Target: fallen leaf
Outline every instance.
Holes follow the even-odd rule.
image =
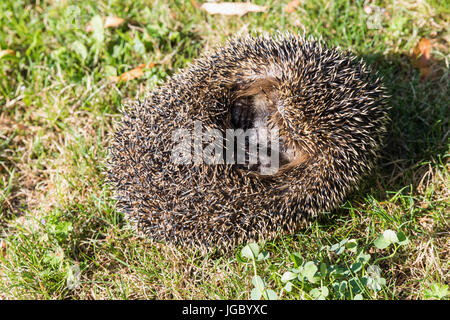
[[[206,3],[202,4],[200,8],[206,11],[210,14],[232,15],[236,15],[240,16],[244,15],[249,12],[265,12],[268,7],[256,5],[251,3],[242,3],[224,2],[221,3]]]
[[[431,44],[430,40],[426,38],[422,38],[417,44],[414,49],[413,54],[413,55],[417,60],[418,58],[418,66],[419,68],[429,66],[430,59],[431,55]]]
[[[112,80],[114,82],[124,82],[135,79],[140,77],[144,75],[144,70],[147,69],[154,67],[154,63],[149,63],[147,64],[142,64],[135,68],[122,74],[119,76],[113,76],[108,79]]]
[[[290,13],[294,12],[297,7],[301,4],[302,0],[295,0],[291,1],[286,5],[285,10],[286,13]]]
[[[102,18],[103,22],[103,26],[105,29],[108,28],[113,28],[117,27],[125,22],[125,19],[117,17],[111,16],[107,16],[106,18]],[[85,28],[86,32],[90,32],[94,31],[94,28],[91,20],[91,22],[88,23]]]
[[[76,53],[84,60],[86,59],[88,55],[88,51],[86,47],[83,43],[83,42],[77,40],[71,44],[71,49]]]
[[[428,203],[424,202],[423,201],[420,205],[420,207],[424,209],[428,208]]]
[[[120,18],[112,16],[105,17],[104,28],[108,28],[110,27],[114,28],[117,27],[125,22],[126,21],[122,18]]]
[[[0,50],[0,60],[3,56],[10,55],[14,55],[14,51],[9,49],[5,49],[7,50]]]
[[[431,51],[431,41],[426,38],[422,38],[417,44],[414,48],[413,53],[412,62],[413,66],[419,69],[421,74],[421,80],[425,80],[429,77],[430,73]]]
[[[191,0],[191,2],[192,6],[196,8],[200,8],[200,7],[196,2],[195,0]]]

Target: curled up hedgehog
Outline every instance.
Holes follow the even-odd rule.
[[[341,204],[345,197],[373,167],[381,146],[388,119],[385,88],[364,63],[351,54],[327,47],[319,41],[292,34],[274,36],[249,36],[229,40],[227,44],[204,55],[149,94],[147,98],[128,106],[110,147],[109,178],[115,188],[119,206],[139,231],[156,241],[206,248],[216,247],[226,249],[251,240],[271,239],[280,234],[292,233],[322,212],[329,211]]]

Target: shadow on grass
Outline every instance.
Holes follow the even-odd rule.
[[[449,92],[449,85],[448,70],[442,61],[432,61],[432,73],[428,79],[421,81],[419,71],[412,68],[410,58],[403,55],[398,55],[385,57],[381,55],[366,56],[366,61],[374,67],[384,79],[385,84],[391,96],[391,108],[390,115],[392,120],[388,129],[385,148],[383,149],[379,165],[380,178],[378,183],[382,193],[386,191],[397,191],[410,185],[412,194],[427,181],[428,163],[444,163],[448,145],[447,141],[449,130],[450,111],[448,98]]]
[[[351,195],[349,199],[365,198],[369,195],[378,201],[385,201],[398,192],[412,196],[419,195],[430,182],[433,176],[432,168],[439,164],[445,164],[448,159],[448,144],[450,109],[449,104],[449,71],[444,62],[435,60],[431,62],[431,74],[427,80],[420,80],[420,72],[412,67],[410,56],[402,55],[395,55],[385,56],[381,54],[373,54],[362,57],[384,79],[384,83],[390,96],[390,113],[391,121],[388,126],[388,131],[378,164],[372,175],[364,179],[359,189]],[[347,209],[342,208],[335,210],[332,214],[322,216],[318,222],[325,225],[334,225],[338,219],[348,213]]]

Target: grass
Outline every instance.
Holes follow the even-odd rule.
[[[120,118],[121,105],[146,93],[206,50],[224,41],[229,35],[268,31],[286,30],[320,36],[328,43],[349,50],[366,59],[383,77],[392,97],[391,126],[379,165],[373,174],[342,206],[295,234],[265,243],[264,248],[271,257],[257,264],[257,272],[275,292],[280,293],[285,284],[280,280],[282,275],[293,267],[292,253],[300,253],[306,261],[329,261],[322,248],[347,238],[356,239],[361,247],[375,259],[390,257],[380,262],[381,274],[387,280],[381,291],[365,291],[364,299],[406,299],[447,298],[444,287],[448,285],[449,251],[449,84],[450,8],[446,1],[375,1],[384,10],[379,29],[369,29],[363,1],[303,1],[294,13],[284,12],[287,1],[267,1],[267,13],[248,14],[242,17],[210,16],[187,1],[11,1],[0,1],[0,50],[14,50],[0,60],[0,299],[249,299],[252,288],[253,265],[242,263],[235,256],[203,255],[197,252],[148,242],[135,234],[115,207],[111,191],[105,184],[104,171],[108,144],[114,125]],[[422,36],[432,40],[431,76],[422,82],[419,71],[413,68],[410,58],[413,48]],[[394,248],[378,249],[372,243],[386,229],[404,232],[411,242],[391,255]],[[84,27],[97,16],[117,16],[126,19],[126,24],[99,32],[87,32]],[[149,62],[156,64],[138,79],[118,84],[107,79]],[[299,287],[290,292],[282,291],[282,299],[311,299],[310,295]],[[354,259],[350,253],[338,260],[344,264]],[[346,298],[337,296],[330,281],[330,298]]]

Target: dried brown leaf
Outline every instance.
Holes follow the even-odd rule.
[[[242,3],[224,2],[221,3],[206,3],[202,4],[200,8],[211,14],[232,15],[236,15],[240,16],[244,15],[249,12],[265,12],[268,7],[256,5],[251,3]]]
[[[9,49],[5,49],[7,50],[0,50],[0,60],[3,56],[10,55],[14,55],[14,51]]]
[[[418,60],[418,68],[430,66],[429,65],[429,64],[431,56],[431,42],[430,40],[426,38],[422,38],[417,44],[414,49],[413,54],[414,58]]]
[[[119,26],[125,22],[125,19],[117,17],[112,16],[108,16],[104,18],[103,19],[103,25],[105,29],[108,28],[114,28]],[[93,28],[90,21],[86,26],[85,29],[86,32],[92,32],[93,30]]]
[[[413,66],[419,69],[421,74],[421,80],[425,80],[429,77],[430,73],[431,54],[431,50],[432,46],[430,40],[426,38],[422,38],[417,44],[414,48],[413,52],[412,61]]]
[[[195,0],[191,0],[191,2],[192,6],[196,8],[200,8],[200,7],[196,2]]]
[[[111,16],[109,16],[105,18],[104,24],[104,28],[114,28],[119,26],[125,22],[126,21],[122,18]]]
[[[119,76],[110,77],[109,79],[115,82],[124,82],[132,80],[138,78],[142,77],[144,73],[144,70],[147,69],[154,67],[154,63],[149,63],[147,64],[142,64],[135,68],[122,74]]]
[[[293,13],[300,4],[301,4],[302,0],[294,0],[292,1],[291,1],[286,5],[285,10],[286,13]]]

